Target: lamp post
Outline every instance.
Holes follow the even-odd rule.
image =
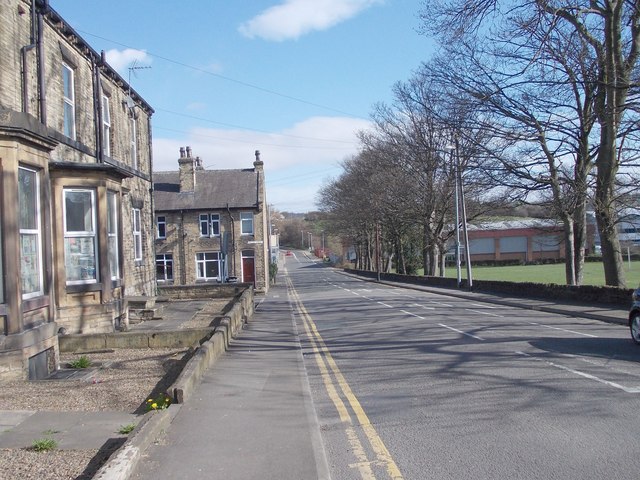
[[[312,233],[313,232],[308,232],[309,238],[309,250],[312,251],[313,251]]]
[[[458,139],[456,136],[455,141],[456,165],[456,183],[460,190],[460,197],[462,212],[462,222],[464,239],[465,257],[466,262],[467,284],[468,289],[472,289],[473,283],[471,265],[469,240],[468,235],[466,209],[463,185],[459,159],[459,146]],[[458,275],[460,279],[459,264],[458,264]]]
[[[446,145],[445,150],[451,153],[451,162],[454,167],[454,187],[455,209],[455,258],[457,278],[457,287],[460,288],[461,284],[461,273],[460,250],[459,212],[460,210],[459,206],[458,185],[459,177],[458,173],[459,173],[457,157],[457,138],[456,141],[456,145]],[[456,154],[454,159],[454,153]]]
[[[301,248],[304,249],[304,232],[305,231],[301,230]]]

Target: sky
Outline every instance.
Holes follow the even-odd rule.
[[[340,163],[358,152],[357,132],[371,127],[370,115],[376,102],[391,103],[394,83],[407,80],[433,52],[435,42],[419,33],[422,0],[190,0],[182,2],[163,0],[50,0],[50,5],[98,52],[105,50],[108,61],[155,110],[152,118],[154,171],[178,170],[179,147],[191,146],[193,155],[201,158],[205,169],[251,168],[258,149],[264,162],[268,201],[277,211],[302,213],[318,209],[317,192],[325,184],[340,175]]]

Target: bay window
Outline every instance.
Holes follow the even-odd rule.
[[[118,204],[117,193],[112,191],[108,191],[107,196],[107,224],[108,246],[108,256],[111,279],[115,280],[120,277],[119,266],[119,253],[118,230]]]
[[[40,192],[40,179],[37,171],[19,166],[18,177],[19,220],[21,291],[24,299],[35,297],[44,294],[42,260],[42,238]]]
[[[142,261],[142,242],[141,219],[141,210],[135,207],[132,211],[133,230],[134,250],[134,257],[135,261]]]
[[[67,188],[63,190],[64,200],[63,204],[64,212],[64,241],[65,263],[67,279],[67,284],[95,283],[98,279],[97,264],[96,194],[94,189],[85,189]]]

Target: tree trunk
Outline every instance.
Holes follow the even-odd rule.
[[[576,285],[575,266],[575,257],[574,250],[575,246],[574,241],[574,227],[572,219],[569,215],[563,215],[565,243],[565,269],[566,285]]]
[[[575,277],[576,285],[581,285],[584,280],[584,269],[587,235],[586,206],[586,199],[585,199],[577,203],[573,216],[574,232],[573,231],[574,245],[574,259]]]

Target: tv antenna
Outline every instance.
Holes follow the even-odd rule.
[[[135,102],[133,100],[131,96],[131,76],[137,77],[136,70],[149,69],[153,68],[150,66],[139,65],[138,60],[134,60],[128,68],[128,92],[126,100],[126,104],[128,108],[132,110],[135,106]]]

